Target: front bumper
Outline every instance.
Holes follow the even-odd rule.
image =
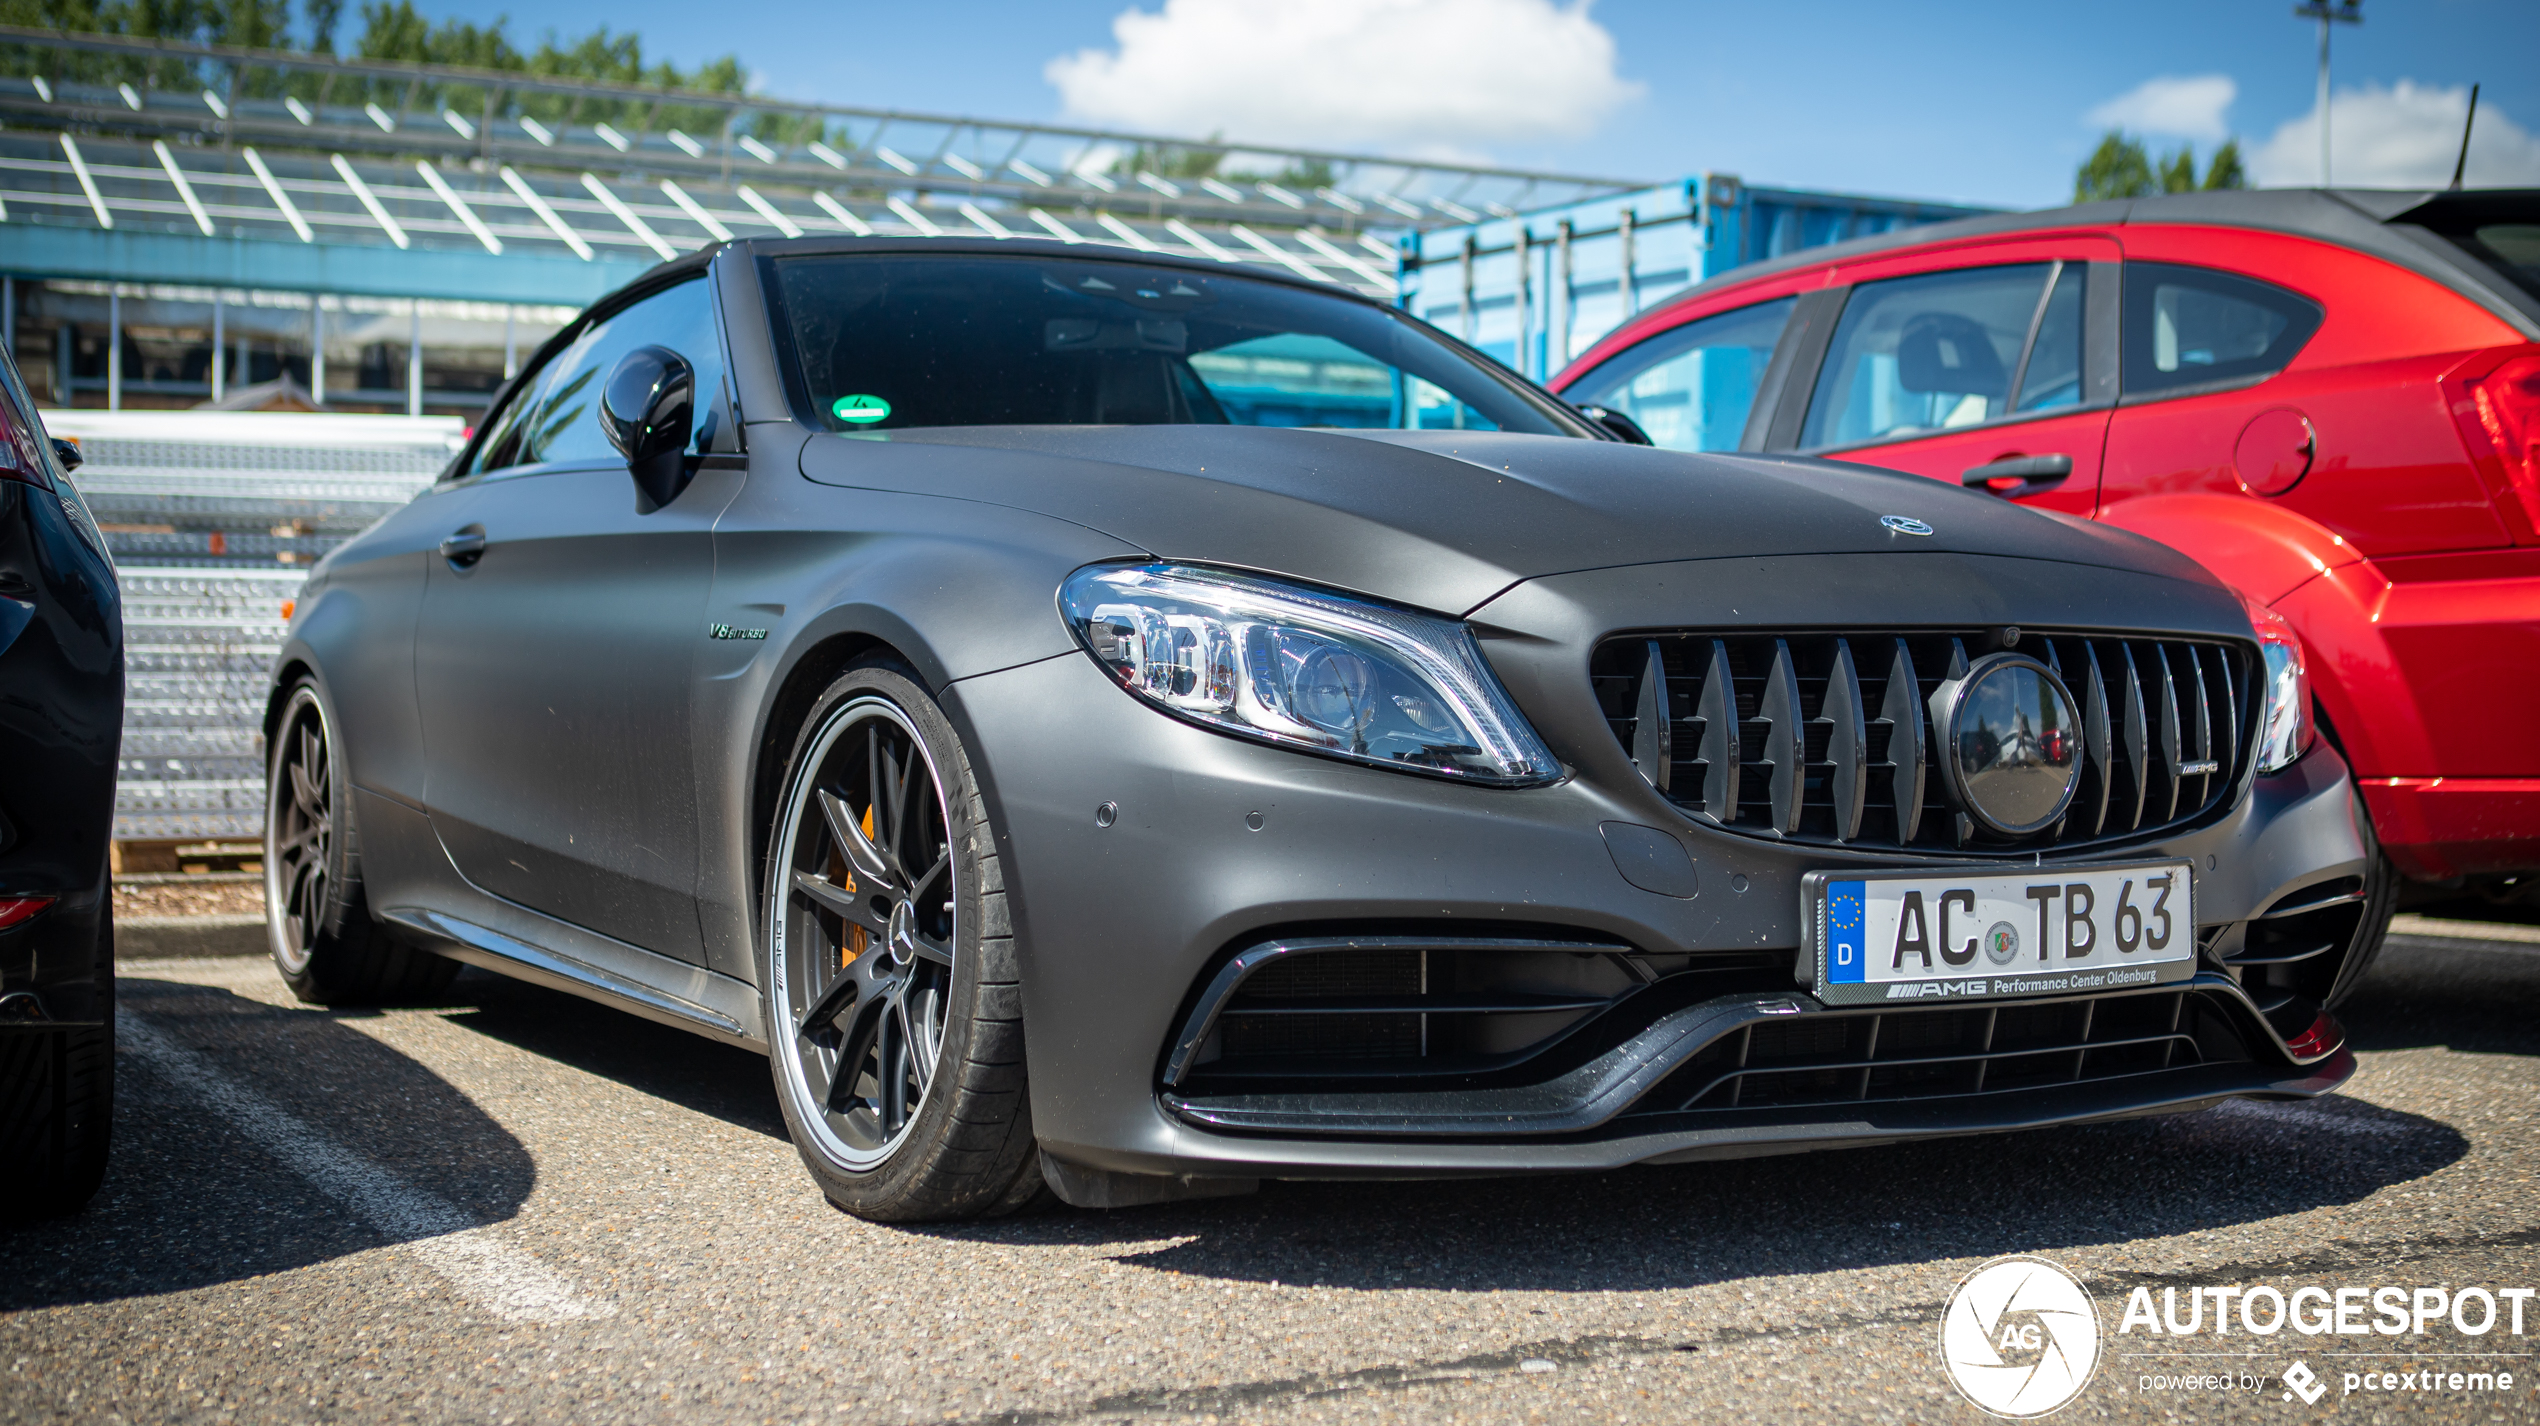
[[[2190,987],[2236,1020],[2246,1056],[2009,1094],[1759,1110],[1697,1124],[1635,1109],[1637,1095],[1741,1023],[1733,1007],[1678,1011],[1595,1071],[1603,1086],[1531,1124],[1503,1103],[1467,1115],[1401,1101],[1300,1117],[1288,1106],[1196,1102],[1164,1085],[1166,1062],[1211,976],[1237,952],[1277,936],[1591,937],[1651,955],[1775,968],[1751,993],[1827,1016],[1792,973],[1800,941],[1800,878],[1811,869],[1916,863],[1710,833],[1584,776],[1539,789],[1485,789],[1327,761],[1219,736],[1154,713],[1111,684],[1085,656],[1067,655],[955,683],[946,692],[999,821],[1001,862],[1023,968],[1035,1129],[1047,1151],[1074,1164],[1116,1173],[1287,1177],[1420,1176],[1603,1168],[1639,1162],[1892,1141],[2192,1108],[2235,1095],[2314,1095],[2335,1088],[2353,1069],[2342,1048],[2300,1062],[2284,1046],[2310,1024],[2271,1024],[2226,966],[2211,963]],[[2345,765],[2324,745],[2209,826],[2125,850],[2125,856],[2186,858],[2202,869],[2196,905],[2211,942],[2305,886],[2363,874],[2367,855]],[[1691,895],[1660,894],[1628,882],[1600,827],[1613,821],[1660,826],[1692,852]]]

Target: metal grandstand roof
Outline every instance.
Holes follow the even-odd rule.
[[[1390,295],[1395,233],[1638,187],[1620,180],[1171,139],[1106,131],[546,79],[523,74],[1,28],[0,42],[67,76],[0,80],[0,223],[129,235],[577,261],[616,271],[741,234],[828,232],[1040,236],[1263,265]],[[1221,156],[1218,174],[1176,178],[1139,165],[1156,153]],[[343,279],[311,268],[303,283],[272,283],[268,285],[333,286]],[[542,123],[523,102],[564,116]]]

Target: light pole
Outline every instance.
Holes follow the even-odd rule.
[[[2320,184],[2324,188],[2330,185],[2330,36],[2332,23],[2361,24],[2360,0],[2309,0],[2295,6],[2293,12],[2297,18],[2317,20],[2319,37],[2317,95],[2320,135]]]

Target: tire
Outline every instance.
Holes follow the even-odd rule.
[[[335,720],[313,681],[304,678],[291,688],[270,747],[264,855],[269,946],[278,971],[298,1000],[329,1006],[386,1003],[434,995],[448,986],[459,970],[458,963],[393,939],[371,918],[362,889],[360,854],[349,779],[335,776],[338,745]]]
[[[896,1222],[992,1217],[1022,1207],[1041,1189],[1026,1086],[1020,976],[993,829],[964,746],[937,704],[903,668],[876,661],[852,667],[825,691],[797,734],[772,828],[760,918],[761,966],[771,1066],[785,1120],[806,1166],[832,1202],[860,1218]]]
[[[0,1165],[0,1223],[17,1224],[72,1214],[84,1207],[100,1188],[107,1166],[113,1115],[114,1001],[111,895],[100,913],[96,1003],[101,1025],[36,1025],[0,1028]]]

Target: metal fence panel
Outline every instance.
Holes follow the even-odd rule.
[[[117,565],[124,610],[127,688],[114,835],[119,839],[250,839],[260,835],[265,789],[261,726],[267,677],[286,633],[285,603],[297,597],[315,560],[426,488],[454,452],[462,430],[457,420],[236,413],[49,411],[44,416],[51,433],[80,441],[84,465],[73,477],[104,530]]]

